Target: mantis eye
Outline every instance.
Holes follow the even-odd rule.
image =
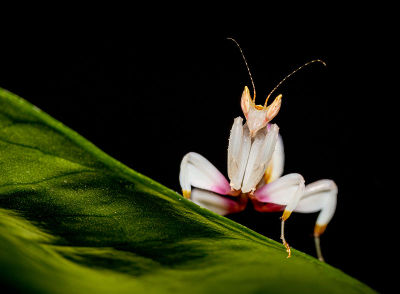
[[[251,137],[254,137],[258,130],[266,126],[278,113],[280,109],[281,105],[281,100],[282,96],[281,94],[277,96],[271,105],[266,106],[267,100],[264,106],[260,105],[256,105],[254,101],[251,97],[248,87],[246,86],[242,94],[241,101],[241,107],[247,122],[250,131]]]
[[[246,85],[242,94],[241,101],[241,106],[243,113],[247,120],[249,111],[251,100],[251,98],[249,90],[247,86]]]
[[[280,109],[281,106],[282,94],[279,94],[275,99],[272,104],[267,107],[267,114],[266,118],[267,122],[271,121],[278,113]]]

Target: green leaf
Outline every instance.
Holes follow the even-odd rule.
[[[59,293],[249,293],[366,293],[375,292],[365,285],[334,268],[294,249],[292,258],[288,259],[283,246],[232,221],[201,208],[169,189],[134,171],[107,155],[76,133],[22,99],[0,88],[0,284],[22,292]]]

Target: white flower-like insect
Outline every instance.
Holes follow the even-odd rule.
[[[282,95],[278,95],[271,105],[267,106],[268,99],[283,81],[302,68],[314,62],[320,62],[324,64],[321,60],[313,60],[298,68],[287,76],[270,92],[263,106],[255,104],[255,88],[247,62],[239,45],[235,40],[231,39],[239,48],[248,69],[254,91],[254,98],[251,97],[248,87],[244,89],[241,99],[241,105],[246,121],[245,125],[241,117],[235,118],[230,134],[228,149],[228,172],[229,182],[219,170],[200,154],[193,152],[186,154],[181,162],[179,179],[184,197],[191,200],[197,204],[221,215],[236,213],[244,210],[250,199],[256,211],[269,212],[284,211],[281,220],[281,238],[290,258],[291,254],[290,247],[284,238],[284,224],[292,212],[308,213],[319,212],[314,231],[314,237],[318,258],[323,261],[320,246],[320,235],[324,232],[336,209],[337,195],[337,185],[331,180],[325,179],[306,185],[302,175],[295,173],[282,176],[284,164],[284,149],[278,126],[270,123],[280,110]]]

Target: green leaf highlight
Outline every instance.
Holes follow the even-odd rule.
[[[375,293],[370,288],[344,273],[305,254],[293,249],[293,257],[287,260],[285,248],[280,244],[256,233],[228,219],[201,208],[164,186],[132,170],[103,152],[79,135],[26,101],[0,88],[0,283],[9,289],[32,293],[213,293]]]

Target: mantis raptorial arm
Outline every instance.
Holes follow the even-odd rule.
[[[338,190],[336,185],[334,181],[325,179],[324,180],[320,180],[307,185],[304,193],[300,201],[294,210],[295,212],[308,213],[316,212],[320,211],[314,229],[314,237],[317,254],[318,258],[322,261],[324,260],[321,252],[320,243],[320,236],[325,230],[329,222],[332,218],[334,214],[336,209],[337,197]]]
[[[233,190],[240,191],[242,184],[245,171],[251,147],[251,140],[249,130],[246,126],[243,126],[243,119],[240,117],[236,117],[234,121],[230,134],[228,148],[228,176],[230,180],[230,185]]]
[[[267,127],[257,133],[253,140],[247,164],[246,169],[243,180],[242,189],[242,193],[254,193],[257,186],[263,177],[268,165],[271,160],[276,144],[278,137],[279,128],[276,124],[272,124],[269,129],[269,131]]]
[[[243,119],[239,117],[234,120],[230,135],[228,149],[228,175],[230,179],[230,184],[233,190],[242,192],[243,193],[253,193],[260,181],[263,177],[265,172],[274,152],[278,137],[279,128],[276,124],[272,124],[259,131],[252,139],[247,124],[242,125]]]

